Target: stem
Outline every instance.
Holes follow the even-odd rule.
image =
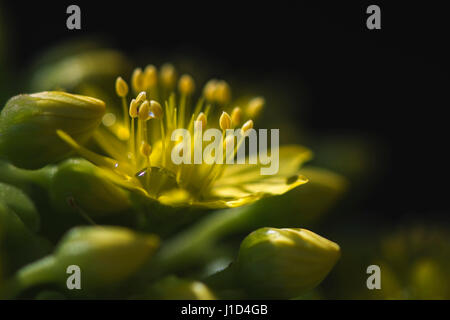
[[[13,278],[9,279],[4,286],[0,291],[0,298],[5,299],[10,299],[15,297],[25,290],[33,286],[53,281],[55,277],[55,272],[56,261],[53,256],[47,256],[36,262],[26,266],[21,269],[15,274]]]
[[[165,273],[169,273],[181,267],[185,268],[193,264],[199,263],[205,251],[212,246],[221,238],[227,234],[245,230],[248,224],[248,218],[251,216],[254,206],[246,206],[238,208],[222,210],[212,214],[186,231],[180,234],[165,244],[151,262],[152,266],[149,274],[152,274],[152,278]]]
[[[55,166],[47,166],[41,169],[35,170],[31,170],[21,169],[16,167],[9,163],[0,160],[0,181],[13,185],[17,187],[22,188],[29,184],[35,184],[40,186],[46,189],[48,189],[50,185],[51,179],[53,175],[57,169]]]

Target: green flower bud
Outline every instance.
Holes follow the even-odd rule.
[[[210,290],[204,283],[197,281],[178,278],[174,276],[169,276],[157,282],[149,288],[145,295],[137,298],[144,299],[169,300],[212,300],[216,299],[215,295]]]
[[[104,177],[103,170],[89,162],[83,159],[69,159],[61,164],[53,177],[50,186],[50,195],[52,203],[56,209],[65,212],[81,210],[93,218],[105,216],[116,213],[122,212],[130,207],[130,203],[127,192],[114,184],[108,179]]]
[[[85,143],[100,123],[105,110],[105,105],[103,101],[90,97],[71,94],[63,92],[53,91],[19,95],[11,98],[4,107],[0,115],[0,157],[10,161],[16,166],[31,169],[38,168],[62,158],[70,151],[70,147],[56,135],[56,130],[60,129],[66,132],[80,143]]]
[[[0,182],[0,203],[2,203],[15,212],[25,225],[27,227],[34,232],[38,231],[40,223],[40,217],[32,201],[19,189],[10,185]]]
[[[340,249],[338,245],[306,229],[286,229],[262,228],[253,232],[244,239],[241,245],[237,261],[234,267],[238,281],[252,297],[265,298],[292,298],[302,295],[317,286],[326,276],[340,257]]]
[[[68,232],[60,242],[54,253],[23,268],[18,272],[13,280],[15,285],[15,291],[19,292],[32,286],[45,283],[55,283],[66,289],[67,279],[70,275],[67,274],[67,268],[72,265],[80,267],[81,290],[90,292],[117,285],[132,275],[150,259],[158,245],[159,241],[157,237],[152,235],[139,234],[122,227],[88,226],[90,227],[77,227]]]

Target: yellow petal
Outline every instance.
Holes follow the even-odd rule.
[[[211,196],[232,201],[237,198],[246,197],[257,194],[261,197],[265,195],[280,195],[298,186],[307,182],[307,178],[297,173],[300,165],[311,157],[311,152],[303,147],[297,146],[284,146],[279,148],[279,170],[277,174],[273,175],[261,175],[260,169],[263,165],[259,164],[229,165],[222,176],[214,185],[211,192]]]

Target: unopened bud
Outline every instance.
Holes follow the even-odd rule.
[[[0,157],[9,161],[19,167],[34,169],[59,160],[67,155],[71,149],[56,135],[56,130],[61,129],[69,134],[81,144],[85,143],[90,137],[100,123],[105,111],[105,105],[103,101],[91,97],[71,94],[63,92],[53,91],[31,94],[26,94],[15,96],[9,100],[0,115]]]
[[[300,296],[317,286],[327,275],[340,257],[340,249],[338,245],[306,229],[286,229],[262,228],[253,232],[244,239],[241,245],[236,265],[237,278],[252,296],[260,298],[292,298]]]
[[[68,276],[66,272],[68,266],[76,265],[80,269],[82,281],[82,289],[88,292],[95,292],[109,286],[115,286],[131,276],[150,259],[158,245],[159,241],[157,237],[152,235],[139,234],[123,227],[101,226],[91,226],[87,227],[77,227],[70,230],[59,243],[54,253],[19,270],[16,275],[16,280],[22,290],[36,285],[53,283],[65,288]]]

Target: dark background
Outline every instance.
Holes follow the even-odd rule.
[[[130,54],[137,53],[143,44],[169,52],[178,51],[199,52],[199,57],[218,61],[231,72],[251,74],[256,78],[269,78],[282,75],[286,81],[286,89],[296,94],[297,83],[307,84],[308,109],[301,111],[302,121],[312,133],[341,132],[374,137],[383,145],[384,153],[377,155],[387,166],[378,173],[377,184],[362,205],[363,219],[382,213],[388,221],[397,221],[409,216],[448,221],[447,203],[448,191],[448,168],[447,143],[449,98],[448,93],[449,78],[448,19],[443,6],[426,2],[421,4],[347,1],[309,4],[286,3],[278,1],[235,2],[231,1],[188,2],[148,1],[142,2],[120,1],[104,2],[63,1],[46,3],[42,1],[10,1],[3,3],[4,14],[10,29],[7,37],[13,45],[9,57],[18,72],[23,72],[38,52],[60,41],[85,35],[100,35],[110,39],[120,49]],[[70,31],[66,29],[66,7],[71,4],[79,4],[82,14],[82,31]],[[369,4],[379,4],[382,14],[382,29],[371,31],[366,28],[366,9]]]

